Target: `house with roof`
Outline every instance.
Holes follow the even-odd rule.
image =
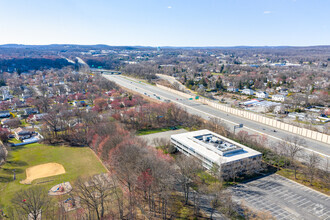
[[[35,114],[30,118],[27,120],[32,121],[39,121],[43,119],[47,114],[48,113],[42,113],[40,114]]]
[[[40,112],[35,108],[28,108],[24,109],[24,115],[38,114]]]
[[[7,118],[11,116],[10,112],[8,111],[0,111],[0,118]]]
[[[240,90],[238,88],[231,86],[232,87],[228,87],[227,90],[229,92],[237,92]]]
[[[275,94],[277,95],[272,95],[272,100],[275,101],[284,102],[286,100],[286,96],[282,94]]]
[[[256,93],[256,97],[261,98],[268,98],[269,94],[267,92],[261,91],[257,91]]]
[[[20,127],[13,130],[13,131],[16,139],[19,140],[24,141],[22,140],[28,139],[32,137],[37,135],[37,131],[36,133],[35,130],[31,128],[32,129],[22,128]]]
[[[243,89],[241,93],[247,95],[253,95],[254,94],[254,90],[250,89]]]

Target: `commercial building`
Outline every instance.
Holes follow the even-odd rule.
[[[181,152],[188,156],[193,156],[197,158],[202,161],[203,166],[208,169],[212,168],[215,165],[219,166],[225,177],[231,173],[235,172],[237,175],[256,171],[260,165],[262,154],[259,152],[247,147],[232,140],[205,129],[196,131],[172,135],[171,136],[171,143]]]

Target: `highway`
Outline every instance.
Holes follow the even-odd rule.
[[[117,83],[119,85],[151,98],[163,101],[168,100],[186,109],[189,113],[201,116],[202,118],[207,119],[214,117],[221,119],[228,127],[232,132],[235,125],[244,124],[243,128],[236,129],[236,132],[243,130],[252,135],[266,135],[268,138],[269,146],[272,146],[289,135],[296,135],[285,131],[281,130],[253,121],[223,112],[207,105],[205,105],[193,100],[188,100],[187,98],[174,94],[155,86],[142,82],[137,79],[120,75],[102,75],[106,78]],[[309,153],[313,152],[318,154],[325,165],[325,159],[330,158],[330,146],[324,143],[313,140],[300,136],[298,136],[306,141],[303,147],[305,153]]]

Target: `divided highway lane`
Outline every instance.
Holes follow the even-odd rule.
[[[235,131],[237,132],[240,130],[244,130],[252,134],[260,134],[267,135],[270,142],[275,143],[289,135],[294,135],[292,134],[275,128],[276,132],[274,132],[274,128],[266,125],[255,122],[250,120],[226,113],[214,108],[186,98],[169,92],[161,89],[155,86],[150,85],[146,83],[141,82],[137,79],[134,79],[127,77],[119,75],[103,75],[108,79],[113,81],[122,86],[135,91],[144,95],[150,96],[150,98],[158,99],[155,97],[157,96],[161,97],[161,101],[167,100],[166,99],[183,107],[190,113],[200,116],[208,120],[211,117],[218,117],[222,119],[228,126],[233,131],[233,126],[242,123],[244,124],[244,127]],[[330,146],[326,144],[306,138],[298,136],[305,139],[306,143],[304,147],[306,152],[315,152],[319,154],[324,159],[330,157]]]

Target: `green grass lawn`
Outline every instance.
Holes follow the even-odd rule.
[[[104,172],[107,171],[89,147],[83,148],[59,146],[50,146],[37,143],[27,145],[18,147],[13,147],[13,149],[10,153],[7,163],[0,168],[0,207],[3,206],[6,208],[15,192],[19,191],[21,189],[25,189],[32,185],[24,185],[18,182],[26,178],[25,169],[29,167],[50,162],[54,162],[62,164],[66,170],[65,174],[34,180],[31,184],[43,186],[48,189],[57,184],[63,182],[68,181],[72,184],[79,176],[84,177]],[[16,169],[16,181],[13,180],[13,169]]]
[[[142,135],[146,135],[156,133],[164,132],[172,130],[176,130],[172,128],[175,127],[177,129],[186,129],[186,130],[190,129],[182,126],[174,126],[172,127],[159,128],[153,129],[144,129],[138,130],[136,134],[139,136]]]
[[[8,140],[8,142],[13,144],[22,143],[22,141],[16,139],[16,138],[12,138]]]
[[[23,119],[19,122],[21,122],[21,126],[26,127],[32,125],[28,123],[27,123],[25,119]]]
[[[225,74],[221,73],[212,72],[211,75],[223,75]]]
[[[156,129],[144,129],[137,131],[137,135],[146,135],[156,133],[163,132],[171,130],[170,128],[158,128]]]

